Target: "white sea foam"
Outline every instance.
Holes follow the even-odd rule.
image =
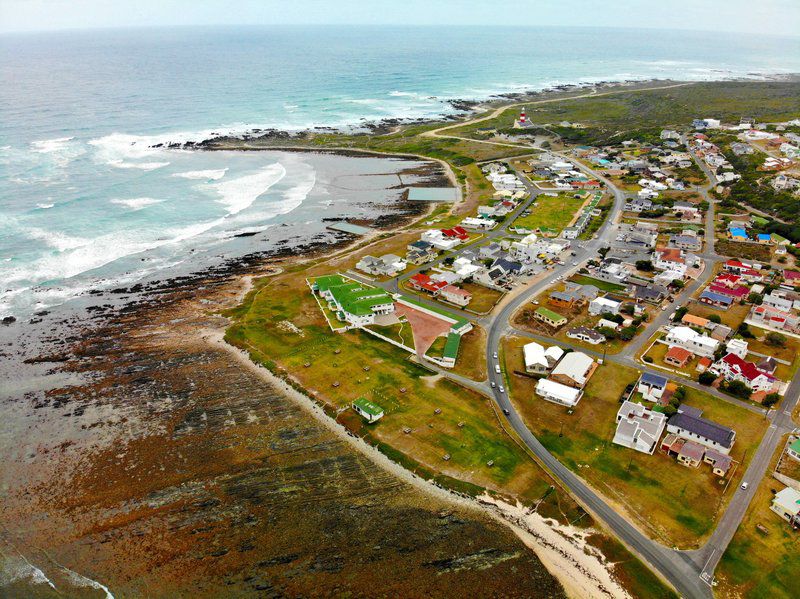
[[[128,162],[120,159],[118,160],[113,160],[108,162],[108,164],[117,168],[126,169],[137,169],[149,171],[154,170],[168,166],[171,162],[141,162],[143,163]]]
[[[207,187],[217,192],[222,197],[217,201],[226,207],[229,215],[235,215],[252,205],[258,197],[266,192],[286,175],[286,170],[281,163],[274,163],[253,174],[209,185]]]
[[[219,169],[199,170],[171,174],[172,177],[196,180],[218,180],[223,178],[228,170],[227,166],[226,168]]]
[[[289,213],[301,206],[313,189],[316,183],[316,172],[310,166],[307,171],[300,175],[300,179],[291,187],[282,193],[280,200],[264,203],[259,210],[250,211],[235,218],[236,225],[250,225],[264,222]]]
[[[40,209],[49,209],[55,206],[55,204],[53,203],[38,203],[37,202],[36,207]]]
[[[74,137],[64,137],[52,139],[35,141],[31,142],[31,146],[34,151],[40,153],[51,153],[58,152],[65,149],[70,141],[74,140]]]
[[[119,199],[114,199],[110,200],[110,203],[124,206],[134,211],[140,210],[148,206],[164,202],[166,200],[146,197],[139,197],[141,198]]]
[[[41,241],[60,252],[71,250],[87,245],[91,240],[79,237],[71,236],[59,231],[49,231],[44,229],[31,227],[23,230],[29,238]]]

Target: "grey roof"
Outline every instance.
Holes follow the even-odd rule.
[[[666,287],[658,286],[649,287],[637,285],[635,287],[635,296],[637,299],[658,301],[665,297],[667,293]]]
[[[427,250],[432,247],[433,247],[431,243],[425,241],[419,240],[410,244],[411,246],[420,250]]]
[[[574,301],[576,298],[576,294],[572,293],[555,291],[550,294],[550,298],[552,298],[564,301]]]
[[[692,244],[696,245],[700,243],[698,238],[696,237],[685,235],[672,235],[669,240],[669,243],[674,244]]]
[[[669,418],[668,423],[669,425],[694,433],[703,438],[711,440],[727,448],[732,447],[735,434],[732,429],[698,416],[694,416],[684,412],[680,412]]]
[[[507,260],[503,258],[499,258],[494,261],[493,267],[499,267],[508,272],[512,272],[519,273],[522,268],[522,264],[518,262],[512,261]]]
[[[503,278],[505,274],[503,270],[499,268],[494,268],[488,272],[488,277],[489,275],[490,279],[495,280]]]
[[[667,383],[667,378],[659,375],[648,373],[643,373],[641,376],[641,382],[651,386],[661,387],[665,387]]]
[[[601,340],[605,340],[605,336],[597,331],[581,326],[582,327],[571,328],[567,333],[568,336],[582,334],[587,336],[591,339]]]

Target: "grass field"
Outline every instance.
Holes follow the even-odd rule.
[[[689,308],[688,313],[697,316],[708,319],[714,315],[719,316],[721,323],[735,330],[747,315],[751,307],[750,305],[742,305],[735,303],[725,310],[717,309],[698,302],[691,302],[685,305]],[[701,294],[704,288],[700,288],[697,295]]]
[[[638,370],[611,363],[599,367],[587,385],[584,396],[572,414],[565,408],[538,398],[534,393],[536,379],[510,375],[511,398],[532,431],[562,462],[613,501],[623,506],[628,515],[658,541],[684,548],[696,547],[713,529],[720,505],[724,505],[733,493],[723,493],[723,487],[708,467],[689,469],[657,451],[655,455],[647,455],[613,444],[616,414],[619,408],[619,399],[627,384],[638,379]],[[746,449],[749,458],[768,423],[747,411],[695,390],[687,389],[686,402],[704,410],[705,416],[736,429],[737,440],[732,453],[734,459],[741,459]],[[504,351],[507,372],[524,369],[521,347],[529,341],[519,338],[505,340]],[[730,485],[736,484],[745,468],[739,467]]]
[[[625,286],[583,275],[575,275],[570,278],[570,280],[582,285],[593,285],[602,291],[611,292],[620,292],[625,290]]]
[[[577,211],[585,202],[585,198],[576,198],[571,194],[560,193],[557,197],[551,197],[543,194],[538,196],[535,202],[536,206],[531,205],[529,216],[517,218],[512,225],[533,230],[543,227],[561,231],[571,223]]]
[[[487,376],[485,355],[486,347],[486,335],[484,330],[481,326],[474,325],[472,330],[464,335],[462,335],[458,358],[455,366],[452,370],[456,373],[476,381],[481,381],[486,380]]]
[[[793,599],[797,597],[798,581],[800,577],[800,536],[789,529],[788,524],[768,508],[773,494],[785,486],[767,475],[760,483],[753,501],[719,565],[716,575],[720,585],[716,591],[717,596],[734,596],[746,599]],[[784,447],[783,441],[772,460],[769,472],[773,470]],[[769,532],[765,535],[756,529],[757,524],[766,527]]]
[[[490,312],[497,302],[502,298],[503,294],[499,291],[491,289],[475,283],[464,283],[459,286],[472,294],[472,298],[467,307],[470,310],[480,314],[484,314]]]

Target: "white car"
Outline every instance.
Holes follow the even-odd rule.
[[[495,352],[494,351],[493,356],[494,359],[498,359],[498,354],[499,353]]]
[[[749,483],[747,482],[743,482],[741,485],[741,489],[744,490],[745,490],[749,487]],[[502,391],[502,386],[501,389]]]
[[[572,263],[573,266],[578,266],[578,262],[574,261]]]
[[[495,388],[496,387],[496,383],[493,381],[491,381],[491,388]]]
[[[500,386],[499,389],[500,393],[504,393],[505,391],[504,387],[502,386]]]

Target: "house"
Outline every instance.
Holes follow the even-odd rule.
[[[741,300],[746,299],[750,292],[749,288],[743,285],[729,286],[716,284],[716,282],[712,282],[707,289],[712,293],[727,296],[735,300]]]
[[[648,211],[652,210],[653,204],[650,198],[643,197],[636,197],[638,198],[631,199],[626,202],[624,206],[625,211],[640,213],[644,211]]]
[[[583,301],[590,301],[596,298],[599,294],[599,288],[593,285],[587,284],[581,284],[570,281],[567,281],[565,285],[565,291],[573,293]]]
[[[362,397],[357,399],[351,404],[353,410],[364,418],[369,423],[374,423],[383,417],[384,413],[381,407],[373,403]]]
[[[538,382],[535,390],[536,394],[548,401],[570,407],[576,406],[584,393],[581,389],[570,387],[542,377]]]
[[[775,309],[765,305],[760,305],[753,308],[750,314],[750,319],[757,325],[777,330],[783,330],[792,332],[796,332],[800,330],[800,318],[791,313]]]
[[[487,231],[493,229],[498,223],[492,219],[484,218],[467,217],[461,222],[461,226],[466,229],[472,229],[480,231]]]
[[[692,352],[682,347],[677,346],[673,346],[669,348],[664,357],[664,362],[682,369],[693,356]]]
[[[584,387],[596,369],[597,365],[592,358],[581,352],[571,352],[565,354],[552,371],[549,379],[571,387],[580,388]]]
[[[621,302],[610,298],[606,296],[602,297],[598,297],[590,302],[588,310],[589,314],[594,315],[599,315],[605,313],[617,314],[621,306]]]
[[[615,331],[620,328],[620,324],[614,321],[603,318],[600,318],[596,326],[598,328],[609,328]]]
[[[702,292],[702,293],[698,300],[700,302],[716,308],[727,308],[731,306],[734,301],[732,297],[711,291],[707,289]]]
[[[523,354],[526,372],[533,374],[545,374],[549,372],[563,355],[564,351],[559,346],[552,346],[545,350],[542,345],[532,342],[523,346]]]
[[[469,292],[453,285],[448,285],[442,287],[439,293],[440,298],[453,304],[463,307],[469,304],[472,298],[472,294]]]
[[[643,373],[640,378],[637,384],[637,392],[641,393],[645,400],[656,402],[661,398],[666,388],[668,382],[667,378],[659,375],[648,373]]]
[[[762,304],[781,311],[788,312],[792,310],[794,305],[793,301],[787,298],[784,293],[776,290],[768,294],[763,296],[763,300]]]
[[[778,364],[774,358],[770,357],[763,357],[756,365],[758,369],[769,374],[774,376],[774,374]]]
[[[568,309],[572,309],[576,301],[577,297],[573,293],[567,292],[560,292],[556,291],[549,294],[548,303],[553,306]]]
[[[667,289],[661,285],[632,285],[633,287],[634,298],[639,302],[646,302],[656,304],[660,303],[668,294]]]
[[[697,355],[704,357],[712,357],[719,345],[719,341],[699,333],[688,327],[684,326],[678,326],[672,328],[668,333],[665,340],[668,345],[682,347]]]
[[[742,359],[746,358],[748,351],[748,342],[741,339],[732,339],[726,343],[726,348],[727,352],[736,355]]]
[[[407,262],[418,265],[429,262],[435,259],[438,253],[438,252],[434,246],[426,241],[418,240],[408,245],[406,257]]]
[[[668,241],[668,248],[672,248],[680,250],[694,251],[698,251],[702,249],[702,241],[697,236],[679,235],[671,235]]]
[[[766,233],[758,233],[756,236],[756,241],[761,244],[771,244],[772,242],[771,235]]]
[[[700,317],[687,313],[682,316],[681,323],[688,325],[695,326],[702,328],[707,328],[710,322],[708,319]]]
[[[800,526],[800,491],[791,487],[787,487],[776,493],[771,502],[770,509],[794,527]]]
[[[655,259],[653,263],[656,268],[660,270],[672,270],[685,273],[686,269],[686,261],[682,254],[681,250],[673,248],[667,248],[658,250],[654,254]]]
[[[595,330],[584,327],[577,327],[568,330],[567,335],[568,338],[576,339],[582,341],[595,345],[606,341],[605,336]]]
[[[388,254],[378,258],[368,255],[363,257],[356,265],[357,269],[372,275],[394,276],[405,269],[408,264],[399,257],[393,254]]]
[[[682,213],[690,217],[694,215],[698,214],[699,210],[698,206],[689,202],[683,201],[676,201],[673,206],[673,210],[676,212]]]
[[[568,323],[567,318],[543,307],[538,307],[534,313],[534,318],[554,328],[558,328]]]
[[[724,377],[726,381],[731,382],[737,380],[742,382],[750,389],[755,392],[763,391],[768,393],[772,391],[776,380],[772,375],[758,369],[754,363],[746,361],[736,354],[728,353],[720,360],[712,366],[712,371]]]
[[[441,233],[447,238],[453,238],[457,239],[462,242],[469,240],[469,233],[462,226],[458,226],[448,229],[441,229]]]
[[[409,278],[408,281],[409,286],[416,291],[422,291],[428,293],[434,297],[438,296],[442,289],[449,284],[444,281],[436,281],[426,274],[418,273]]]
[[[786,452],[788,456],[797,461],[800,461],[800,437],[798,437],[788,446]]]
[[[705,452],[704,446],[690,440],[685,440],[678,450],[677,457],[678,462],[685,466],[697,468],[701,462]]]
[[[666,416],[661,413],[649,410],[640,404],[625,400],[619,410],[616,417],[617,427],[613,440],[614,443],[648,454],[653,454],[666,424]]]
[[[380,315],[393,313],[395,309],[393,298],[384,290],[360,283],[337,274],[317,277],[311,285],[311,289],[321,298],[327,300],[329,309],[335,313],[338,319],[354,326],[363,326],[374,323],[376,315]]]
[[[432,229],[422,233],[421,238],[422,241],[429,243],[438,250],[452,250],[460,244],[459,240],[455,238],[449,238],[444,235],[441,230]]]
[[[735,431],[729,428],[702,417],[702,411],[683,404],[678,408],[678,412],[670,417],[667,423],[667,431],[685,439],[693,441],[727,455],[730,451],[735,441]]]
[[[706,449],[703,461],[711,465],[713,473],[721,477],[725,477],[727,474],[733,462],[732,458],[728,455],[724,454],[712,449]]]

